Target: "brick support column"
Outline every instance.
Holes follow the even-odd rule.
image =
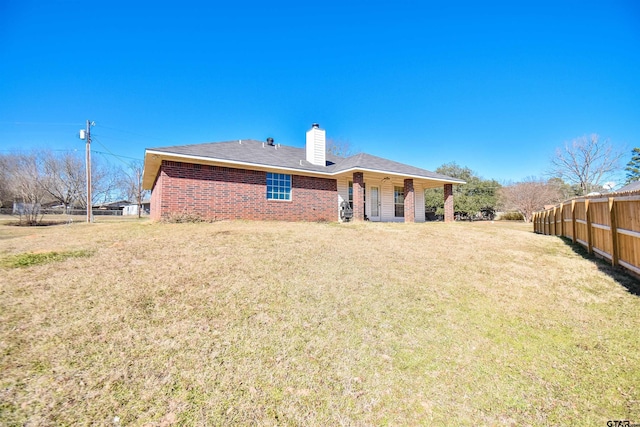
[[[404,179],[404,223],[415,223],[415,194],[414,190],[413,179]]]
[[[364,221],[364,178],[362,172],[353,172],[353,221]]]
[[[454,221],[454,205],[453,188],[453,184],[444,184],[444,222],[450,222]]]

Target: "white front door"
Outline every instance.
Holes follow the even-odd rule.
[[[379,187],[373,185],[370,189],[370,221],[380,221],[380,206]]]

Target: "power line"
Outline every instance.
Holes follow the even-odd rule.
[[[22,153],[34,151],[44,151],[63,152],[78,152],[78,149],[70,149],[72,148],[66,149],[41,149],[36,148],[32,149],[0,149],[0,152],[18,153]]]
[[[119,158],[142,161],[142,158],[136,158],[120,155],[115,154],[112,152],[104,152],[92,149],[91,148],[91,152],[99,154],[107,155]],[[13,153],[28,153],[34,150],[34,149],[0,149],[0,152]],[[79,153],[81,150],[73,148],[75,149],[41,149],[47,151],[56,152],[75,153]],[[96,137],[92,135],[92,141],[96,141]],[[40,149],[35,149],[35,151],[41,151]]]
[[[115,131],[129,134],[135,136],[144,138],[149,139],[154,139],[162,141],[168,141],[168,139],[166,138],[153,137],[151,136],[145,135],[138,133],[120,129],[115,128],[106,126],[105,126],[101,124],[98,126],[101,128]]]
[[[0,125],[28,126],[81,126],[84,124],[80,122],[76,123],[54,122],[43,122],[9,121],[0,121]],[[147,139],[151,139],[161,141],[170,141],[166,138],[151,136],[125,130],[103,125],[99,122],[98,126],[100,129],[104,129],[128,134],[133,136],[140,137]],[[95,131],[93,136],[95,138]]]
[[[103,144],[94,136],[92,140],[92,141],[96,142],[103,148],[108,152],[106,153],[100,153],[103,154],[108,154],[114,157],[121,162],[127,166],[130,166],[130,164],[121,159],[128,158],[134,160],[139,160],[141,159],[131,158],[124,156],[117,155],[109,150],[110,149]]]
[[[0,124],[19,125],[19,126],[23,125],[30,126],[38,125],[53,126],[78,126],[83,124],[81,123],[59,123],[53,122],[16,122],[0,121]]]
[[[144,159],[140,158],[134,158],[126,156],[118,155],[114,154],[110,152],[105,152],[94,150],[91,151],[98,154],[109,155],[118,158],[119,158],[142,161]],[[95,138],[95,137],[91,140],[96,141]]]

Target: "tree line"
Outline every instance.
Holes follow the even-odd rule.
[[[594,192],[607,192],[606,180],[614,174],[621,172],[620,162],[624,155],[607,140],[602,140],[596,134],[575,139],[557,150],[551,159],[547,178],[529,177],[514,183],[500,183],[493,179],[483,179],[470,169],[454,163],[448,163],[437,168],[436,172],[464,180],[466,184],[454,186],[454,211],[458,219],[492,218],[499,211],[515,212],[528,222],[534,212],[543,209],[545,205],[556,204],[572,197],[585,195]],[[28,222],[37,222],[38,207],[48,204],[58,204],[66,213],[70,208],[86,209],[88,203],[92,206],[116,200],[124,200],[139,204],[149,193],[141,189],[142,161],[133,161],[121,166],[115,166],[101,157],[94,157],[92,164],[92,200],[87,202],[85,158],[82,153],[74,151],[31,150],[33,151],[0,154],[0,207],[11,207],[15,201],[32,208],[26,212]],[[433,215],[442,215],[444,211],[443,189],[425,190],[425,210]],[[626,166],[626,183],[640,180],[640,148],[633,148],[630,159]],[[329,151],[339,151],[343,155],[351,150],[344,141],[333,141]]]
[[[87,200],[86,172],[84,155],[74,151],[33,150],[0,154],[0,207],[12,207],[15,201],[22,205],[22,212],[28,222],[37,222],[41,208],[45,205],[59,205],[66,213],[71,209],[86,209],[88,205],[93,206],[115,200],[124,200],[139,204],[149,194],[141,189],[142,162],[134,161],[122,166],[117,166],[99,157],[93,157],[91,170],[92,196],[90,201]]]
[[[557,150],[550,160],[550,166],[546,174],[547,178],[528,177],[519,182],[502,184],[492,179],[483,179],[468,168],[452,163],[445,164],[436,169],[436,172],[464,180],[466,184],[454,186],[454,211],[458,219],[492,218],[499,211],[515,212],[526,222],[530,221],[534,212],[541,210],[547,205],[554,205],[573,197],[596,193],[606,193],[612,189],[605,181],[622,172],[620,164],[625,152],[616,149],[609,140],[603,140],[597,135],[578,137]],[[433,189],[425,191],[425,209],[436,215],[442,215],[444,211],[443,189]],[[626,166],[626,184],[640,180],[640,148],[633,148],[631,159]]]

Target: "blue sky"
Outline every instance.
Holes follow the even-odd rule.
[[[315,3],[278,1],[194,2],[101,2],[0,0],[0,151],[35,148],[85,149],[77,134],[87,119],[95,120],[93,150],[142,159],[145,148],[237,139],[274,139],[281,144],[303,147],[305,131],[316,121],[327,131],[327,137],[348,142],[353,149],[432,170],[452,160],[477,172],[480,176],[505,181],[543,175],[556,148],[581,135],[597,133],[627,152],[640,145],[640,3],[632,0],[507,2],[329,1]]]

